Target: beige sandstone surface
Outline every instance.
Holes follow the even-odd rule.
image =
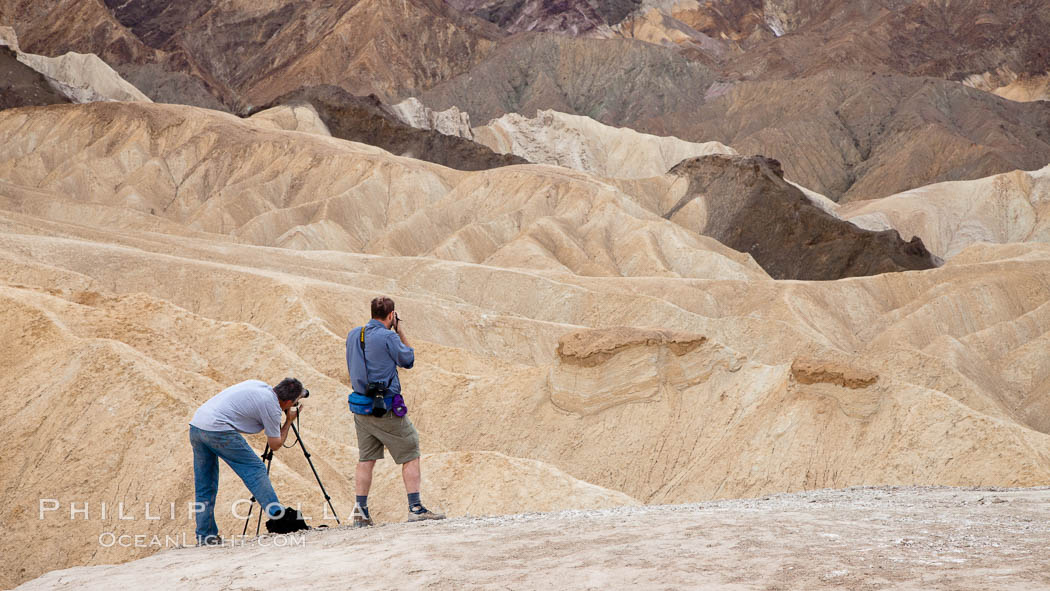
[[[308,103],[293,103],[295,104],[280,105],[258,112],[251,116],[247,120],[266,129],[289,131],[296,131],[330,137],[332,134],[314,107]]]
[[[933,184],[881,199],[851,203],[837,208],[835,213],[862,227],[870,229],[896,228],[902,235],[920,235],[929,249],[942,258],[951,258],[973,244],[980,242],[999,243],[1050,242],[1050,166],[1036,171],[1016,171],[975,180]]]
[[[300,376],[313,393],[302,418],[303,436],[343,518],[352,502],[355,441],[346,404],[345,333],[366,319],[368,299],[382,292],[393,297],[417,348],[417,366],[404,374],[408,406],[423,440],[424,497],[455,516],[689,502],[852,485],[1039,486],[1050,480],[1050,370],[1045,358],[1050,326],[1050,246],[1042,244],[972,244],[939,269],[827,282],[773,282],[750,258],[652,212],[644,190],[562,168],[529,165],[468,173],[393,155],[371,147],[322,136],[263,127],[229,116],[184,106],[99,104],[0,111],[0,235],[0,325],[4,341],[0,377],[23,409],[0,419],[20,453],[0,455],[3,521],[22,520],[0,543],[5,587],[65,566],[126,561],[157,549],[99,548],[100,533],[191,533],[189,519],[144,520],[144,506],[192,500],[191,466],[185,426],[197,405],[237,380]],[[320,520],[320,493],[298,449],[279,451],[272,472],[280,498]],[[382,462],[371,504],[380,523],[402,520],[404,501],[395,466]],[[69,502],[126,503],[136,520],[69,519]],[[223,470],[220,507],[248,495],[231,473]],[[37,520],[39,498],[59,499],[62,509]],[[222,533],[241,533],[238,519],[220,512]],[[642,530],[672,536],[678,520]]]
[[[1050,75],[1043,75],[1024,78],[994,90],[994,93],[1004,98],[1021,102],[1026,102],[1040,100],[1050,100]]]

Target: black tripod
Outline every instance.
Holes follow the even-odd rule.
[[[339,518],[328,494],[311,459],[311,455],[307,450],[302,440],[297,424],[300,416],[297,413],[296,422],[291,425],[296,437],[296,442],[289,446],[285,446],[286,449],[298,445],[302,450],[305,457],[309,464],[322,493],[337,522],[337,525],[341,525]],[[269,476],[271,463],[273,455],[273,451],[268,444],[267,444],[261,456],[266,466],[267,477]],[[242,535],[246,535],[246,533],[256,500],[253,494],[251,498],[251,503],[248,516],[247,515]],[[256,535],[257,537],[260,531],[262,515],[262,510],[257,518]]]

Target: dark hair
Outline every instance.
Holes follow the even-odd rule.
[[[307,392],[300,381],[298,379],[289,377],[284,379],[276,386],[273,389],[279,400],[284,401],[293,401],[302,396],[304,392]]]
[[[395,303],[391,298],[384,296],[374,298],[371,302],[371,310],[372,318],[377,319],[385,319],[389,314],[395,310]]]

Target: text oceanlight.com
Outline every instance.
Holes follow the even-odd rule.
[[[125,548],[172,548],[193,546],[194,537],[184,533],[171,535],[145,534],[120,534],[113,532],[104,532],[98,536],[98,543],[101,547],[108,548],[116,547]],[[306,545],[306,537],[302,533],[285,535],[254,537],[244,535],[224,538],[217,545],[228,547],[251,545],[256,546],[293,547]]]

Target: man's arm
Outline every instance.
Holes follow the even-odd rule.
[[[291,407],[285,411],[286,415],[286,419],[280,430],[280,437],[269,437],[267,438],[270,449],[274,451],[281,449],[286,439],[291,426],[298,413],[298,407]]]
[[[414,364],[414,350],[409,344],[405,335],[401,321],[396,324],[396,334],[398,338],[391,338],[390,341],[391,352],[398,366],[407,369],[411,369]]]
[[[405,347],[411,348],[411,345],[408,343],[403,326],[403,323],[398,319],[394,326],[395,331],[398,336]]]

